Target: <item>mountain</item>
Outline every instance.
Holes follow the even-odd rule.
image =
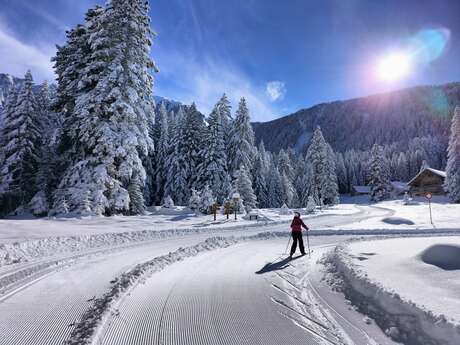
[[[168,113],[172,111],[173,112],[177,112],[180,106],[184,105],[183,104],[177,101],[172,100],[164,97],[158,96],[154,96],[154,98],[157,108],[157,110],[162,102],[165,106]]]
[[[320,126],[326,139],[336,151],[345,151],[349,149],[368,150],[374,143],[385,144],[392,144],[396,143],[403,147],[413,138],[430,136],[447,140],[454,107],[460,104],[460,83],[450,83],[445,85],[435,86],[423,86],[343,101],[320,104],[307,109],[300,110],[290,115],[269,122],[259,123],[253,123],[257,141],[263,140],[267,149],[274,152],[291,147],[298,152],[304,152],[316,127]]]
[[[9,74],[0,73],[0,112],[4,105],[9,91],[13,86],[17,88],[17,89],[21,88],[24,82],[24,79],[13,76]],[[35,85],[34,86],[34,92],[38,92],[40,88],[41,85],[37,84]]]

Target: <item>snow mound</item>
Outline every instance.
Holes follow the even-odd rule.
[[[420,258],[424,263],[436,266],[444,270],[460,270],[460,246],[453,245],[447,244],[437,244],[431,246],[426,249],[421,253]]]
[[[395,217],[389,217],[381,219],[383,220],[381,221],[388,224],[397,225],[415,225],[413,224],[415,223],[410,220],[405,218]]]

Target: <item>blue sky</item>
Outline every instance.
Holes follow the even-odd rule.
[[[223,92],[227,92],[235,106],[239,96],[247,97],[253,119],[263,121],[272,119],[318,103],[351,98],[419,84],[437,84],[460,80],[460,22],[457,17],[460,12],[460,1],[454,0],[284,0],[234,0],[230,1],[208,0],[151,0],[152,25],[157,34],[152,54],[160,69],[155,81],[155,94],[189,103],[195,101],[203,111],[208,112]],[[49,59],[55,51],[54,45],[63,42],[65,30],[81,22],[87,8],[105,1],[89,0],[0,0],[0,72],[22,75],[30,67],[37,81],[54,78]],[[414,66],[408,77],[396,82],[384,82],[375,77],[374,67],[385,54],[406,47],[422,30],[435,29],[446,33],[446,40],[436,57]]]

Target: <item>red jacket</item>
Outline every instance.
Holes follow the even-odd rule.
[[[301,218],[296,216],[292,221],[291,226],[291,230],[294,232],[300,232],[302,229],[302,227],[308,230],[308,228],[305,224]]]

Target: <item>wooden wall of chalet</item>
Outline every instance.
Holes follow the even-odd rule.
[[[443,185],[444,183],[444,178],[428,170],[421,174],[413,181],[409,185],[409,192],[413,195],[424,195],[429,192],[435,195],[444,195],[445,193]]]

